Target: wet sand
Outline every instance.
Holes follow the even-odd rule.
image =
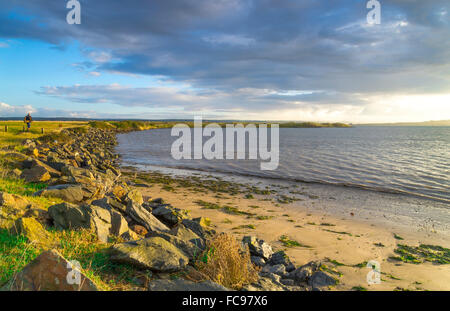
[[[219,176],[221,178],[240,183],[244,182],[256,185],[261,188],[277,188],[277,194],[265,195],[253,195],[253,198],[247,198],[243,195],[218,194],[213,192],[201,193],[183,187],[167,190],[162,185],[154,184],[150,187],[138,188],[147,196],[153,198],[161,197],[175,207],[188,210],[195,217],[208,217],[217,231],[231,232],[239,238],[245,235],[254,235],[267,241],[277,250],[285,250],[297,267],[312,260],[320,260],[339,275],[336,290],[350,290],[354,287],[363,287],[368,290],[450,290],[450,265],[438,265],[427,262],[419,264],[406,263],[394,261],[388,258],[395,255],[394,250],[398,243],[414,246],[421,244],[432,244],[450,248],[450,237],[449,232],[450,214],[445,204],[421,199],[393,194],[381,194],[377,192],[341,187],[293,183],[287,184],[282,181],[258,179],[243,179],[239,176]],[[365,279],[370,270],[362,263],[377,260],[381,266],[381,284],[369,285]],[[196,200],[236,207],[240,210],[254,215],[233,215],[220,210],[202,208]],[[193,174],[205,180],[215,178],[211,174],[159,168],[163,173],[175,173],[179,176],[188,176]],[[304,246],[286,247],[278,240],[283,234]],[[284,204],[277,203],[276,198],[283,193],[300,200]],[[403,240],[395,239],[395,235],[400,236]],[[363,267],[353,267],[358,264]]]

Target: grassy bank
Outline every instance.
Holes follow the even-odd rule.
[[[34,139],[42,136],[48,134],[61,132],[60,131],[65,128],[80,127],[86,126],[89,124],[86,122],[77,122],[67,121],[63,122],[49,121],[37,121],[32,123],[31,129],[29,132],[23,131],[25,124],[20,121],[0,121],[0,148],[13,147],[19,146],[23,140],[28,139]],[[5,125],[7,128],[7,132],[5,132]],[[44,129],[44,134],[42,134],[42,129]]]

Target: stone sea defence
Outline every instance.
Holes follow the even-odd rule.
[[[148,290],[190,290],[194,288],[205,290],[324,290],[337,283],[336,279],[323,270],[320,262],[311,262],[299,267],[294,265],[283,251],[274,252],[270,245],[254,236],[246,236],[240,243],[240,252],[245,252],[249,257],[248,265],[255,273],[256,277],[236,288],[227,288],[214,282],[203,273],[201,279],[183,278],[174,281],[167,278],[167,274],[192,275],[198,268],[198,261],[202,258],[204,264],[208,264],[207,255],[215,238],[222,235],[210,227],[208,220],[201,217],[192,219],[187,211],[173,207],[160,198],[152,199],[145,196],[123,177],[118,166],[118,157],[114,152],[116,141],[114,130],[89,128],[63,129],[60,134],[45,136],[35,140],[24,140],[22,152],[11,152],[8,157],[14,160],[14,169],[7,173],[30,183],[43,183],[46,187],[32,194],[36,198],[58,199],[59,203],[51,205],[46,209],[37,209],[26,198],[0,191],[0,228],[7,229],[11,234],[24,236],[31,242],[41,247],[42,253],[2,286],[2,290],[99,290],[94,281],[81,271],[82,283],[72,283],[67,276],[74,272],[70,262],[57,251],[50,236],[51,231],[67,231],[88,230],[94,234],[99,243],[111,243],[106,253],[108,262],[118,265],[128,265],[139,271],[147,271],[152,274],[152,281],[143,286]]]

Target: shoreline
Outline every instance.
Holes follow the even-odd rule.
[[[433,229],[436,225],[424,223],[421,228],[410,224],[400,225],[399,219],[408,217],[399,213],[396,218],[382,217],[371,210],[366,213],[361,213],[364,209],[356,209],[356,205],[365,204],[374,196],[381,196],[375,193],[362,200],[360,196],[345,199],[355,202],[354,206],[344,211],[340,210],[345,204],[337,198],[326,200],[317,199],[317,189],[304,189],[312,197],[283,204],[272,201],[278,196],[277,192],[267,195],[258,194],[249,199],[242,193],[231,195],[221,194],[211,191],[199,192],[182,186],[169,188],[157,182],[150,187],[138,187],[144,195],[152,199],[162,197],[176,208],[189,210],[194,217],[208,217],[216,230],[231,233],[239,238],[248,235],[253,235],[266,241],[277,250],[284,250],[296,265],[302,265],[315,260],[324,262],[341,275],[336,290],[350,290],[354,288],[364,288],[368,290],[450,290],[450,268],[445,265],[437,266],[427,262],[419,265],[394,262],[388,259],[394,255],[397,244],[403,243],[408,245],[435,244],[450,247],[448,222],[444,231]],[[366,267],[354,267],[374,259],[381,262],[382,284],[368,285],[365,278],[370,270]],[[212,172],[186,172],[182,174],[175,177],[162,173],[163,178],[187,181],[194,176],[206,183],[215,178]],[[198,200],[222,206],[229,205],[252,215],[231,215],[220,210],[206,208],[199,205]],[[285,247],[279,240],[283,234],[306,247]],[[129,177],[135,175],[155,174],[155,171],[132,170],[128,167],[122,167],[122,171]],[[411,206],[419,201],[423,204],[423,200],[412,198],[405,201],[397,198],[397,204]],[[335,192],[348,192],[360,194],[371,192],[360,189],[351,189],[347,191],[336,188]],[[219,178],[223,182],[238,183],[243,181],[241,176],[231,176],[239,180],[231,181]],[[266,186],[260,179],[254,178],[252,185]],[[320,185],[312,188],[333,188],[333,186]],[[334,200],[336,207],[326,206]],[[447,210],[442,210],[442,215],[448,215]],[[392,194],[380,195],[390,197],[397,196]],[[371,202],[376,207],[380,205],[376,202]],[[374,245],[379,243],[384,247],[378,247]],[[385,204],[392,201],[385,199]],[[194,188],[202,186],[197,184]],[[269,202],[268,197],[273,197]]]
[[[446,203],[400,193],[381,192],[370,189],[351,187],[344,187],[340,185],[313,183],[227,173],[188,169],[166,167],[150,165],[138,165],[134,166],[120,166],[126,170],[135,170],[139,172],[156,172],[171,177],[180,178],[194,176],[201,176],[208,179],[217,179],[238,184],[250,184],[257,187],[262,187],[276,193],[271,200],[277,205],[277,195],[285,196],[292,200],[291,207],[314,213],[327,213],[334,216],[362,222],[375,222],[376,225],[380,225],[393,230],[404,230],[410,232],[412,226],[420,233],[426,234],[428,238],[445,241],[450,247],[450,215]],[[361,208],[360,204],[366,205]]]

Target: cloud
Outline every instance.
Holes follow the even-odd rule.
[[[9,105],[3,102],[0,102],[0,114],[2,117],[6,117],[22,115],[24,116],[28,113],[32,113],[36,111],[35,110],[32,106],[28,105],[20,106],[15,106]]]
[[[355,109],[361,112],[368,104],[368,98],[399,96],[403,94],[445,94],[449,92],[450,78],[450,30],[449,19],[450,3],[446,0],[394,0],[382,2],[382,24],[367,26],[365,1],[269,0],[202,0],[145,1],[131,0],[125,5],[120,1],[80,1],[83,16],[81,25],[69,25],[65,22],[66,8],[60,2],[18,0],[0,3],[0,37],[37,39],[62,47],[73,39],[79,42],[88,61],[75,65],[93,76],[104,72],[154,76],[190,86],[191,90],[159,87],[139,88],[120,86],[57,86],[53,89],[40,89],[39,94],[61,97],[73,102],[103,103],[108,102],[116,105],[153,108],[163,106],[190,109],[248,111],[290,111],[306,105],[312,109]],[[297,95],[282,95],[287,90]]]

